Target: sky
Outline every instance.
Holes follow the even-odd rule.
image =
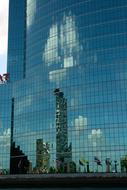
[[[8,10],[9,0],[0,0],[0,74],[6,73],[7,63],[7,49],[8,33]]]

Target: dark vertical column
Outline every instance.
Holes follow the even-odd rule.
[[[12,147],[13,140],[13,136],[14,122],[14,98],[12,98],[11,112],[11,145]]]
[[[25,8],[24,13],[24,58],[23,71],[23,78],[27,77],[26,76],[26,42],[27,28],[27,13],[26,15],[27,11],[27,0],[24,1],[24,8],[25,6],[24,10]]]
[[[13,162],[12,157],[14,144],[13,140],[13,136],[14,122],[14,98],[12,98],[11,109],[11,137],[10,142],[11,140],[10,144],[11,142],[10,147],[10,173],[12,173],[13,167]]]

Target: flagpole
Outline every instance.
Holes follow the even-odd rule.
[[[86,169],[84,165],[84,173],[86,173]]]
[[[98,163],[97,165],[97,173],[98,171]]]
[[[87,163],[87,173],[91,172],[90,171],[89,168],[89,160]]]

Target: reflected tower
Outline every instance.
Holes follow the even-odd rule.
[[[50,156],[49,147],[49,143],[43,141],[43,139],[37,139],[36,142],[36,165],[37,169],[47,172],[49,169],[49,162]]]
[[[66,171],[69,164],[72,160],[72,150],[71,143],[69,147],[68,144],[68,135],[67,118],[67,100],[64,96],[64,94],[60,89],[56,89],[55,88],[54,93],[56,97],[56,162],[57,168],[58,170],[63,169],[63,171]]]

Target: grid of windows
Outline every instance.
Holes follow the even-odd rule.
[[[11,130],[11,98],[11,86],[6,84],[5,87],[2,83],[0,86],[0,174],[7,174],[9,173],[10,165],[10,148]]]
[[[25,77],[25,45],[26,29],[25,27],[26,23],[25,19],[26,13],[26,2],[25,0],[19,1],[21,0],[9,0],[9,22],[8,41],[8,65],[7,69],[9,74],[10,74],[10,81],[13,81],[20,80]]]
[[[124,0],[63,0],[27,0],[26,7],[26,40],[25,50],[26,66],[26,78],[13,83],[13,89],[12,96],[14,100],[13,136],[14,148],[18,147],[19,153],[18,167],[20,164],[23,156],[27,156],[29,167],[22,171],[17,168],[17,172],[33,173],[68,172],[90,172],[109,172],[126,171],[126,166],[125,161],[127,157],[127,116],[126,102],[127,100],[127,84],[126,80],[127,60],[127,2]],[[15,67],[8,66],[13,74]],[[20,150],[24,151],[22,155]],[[64,146],[63,150],[59,149]]]

